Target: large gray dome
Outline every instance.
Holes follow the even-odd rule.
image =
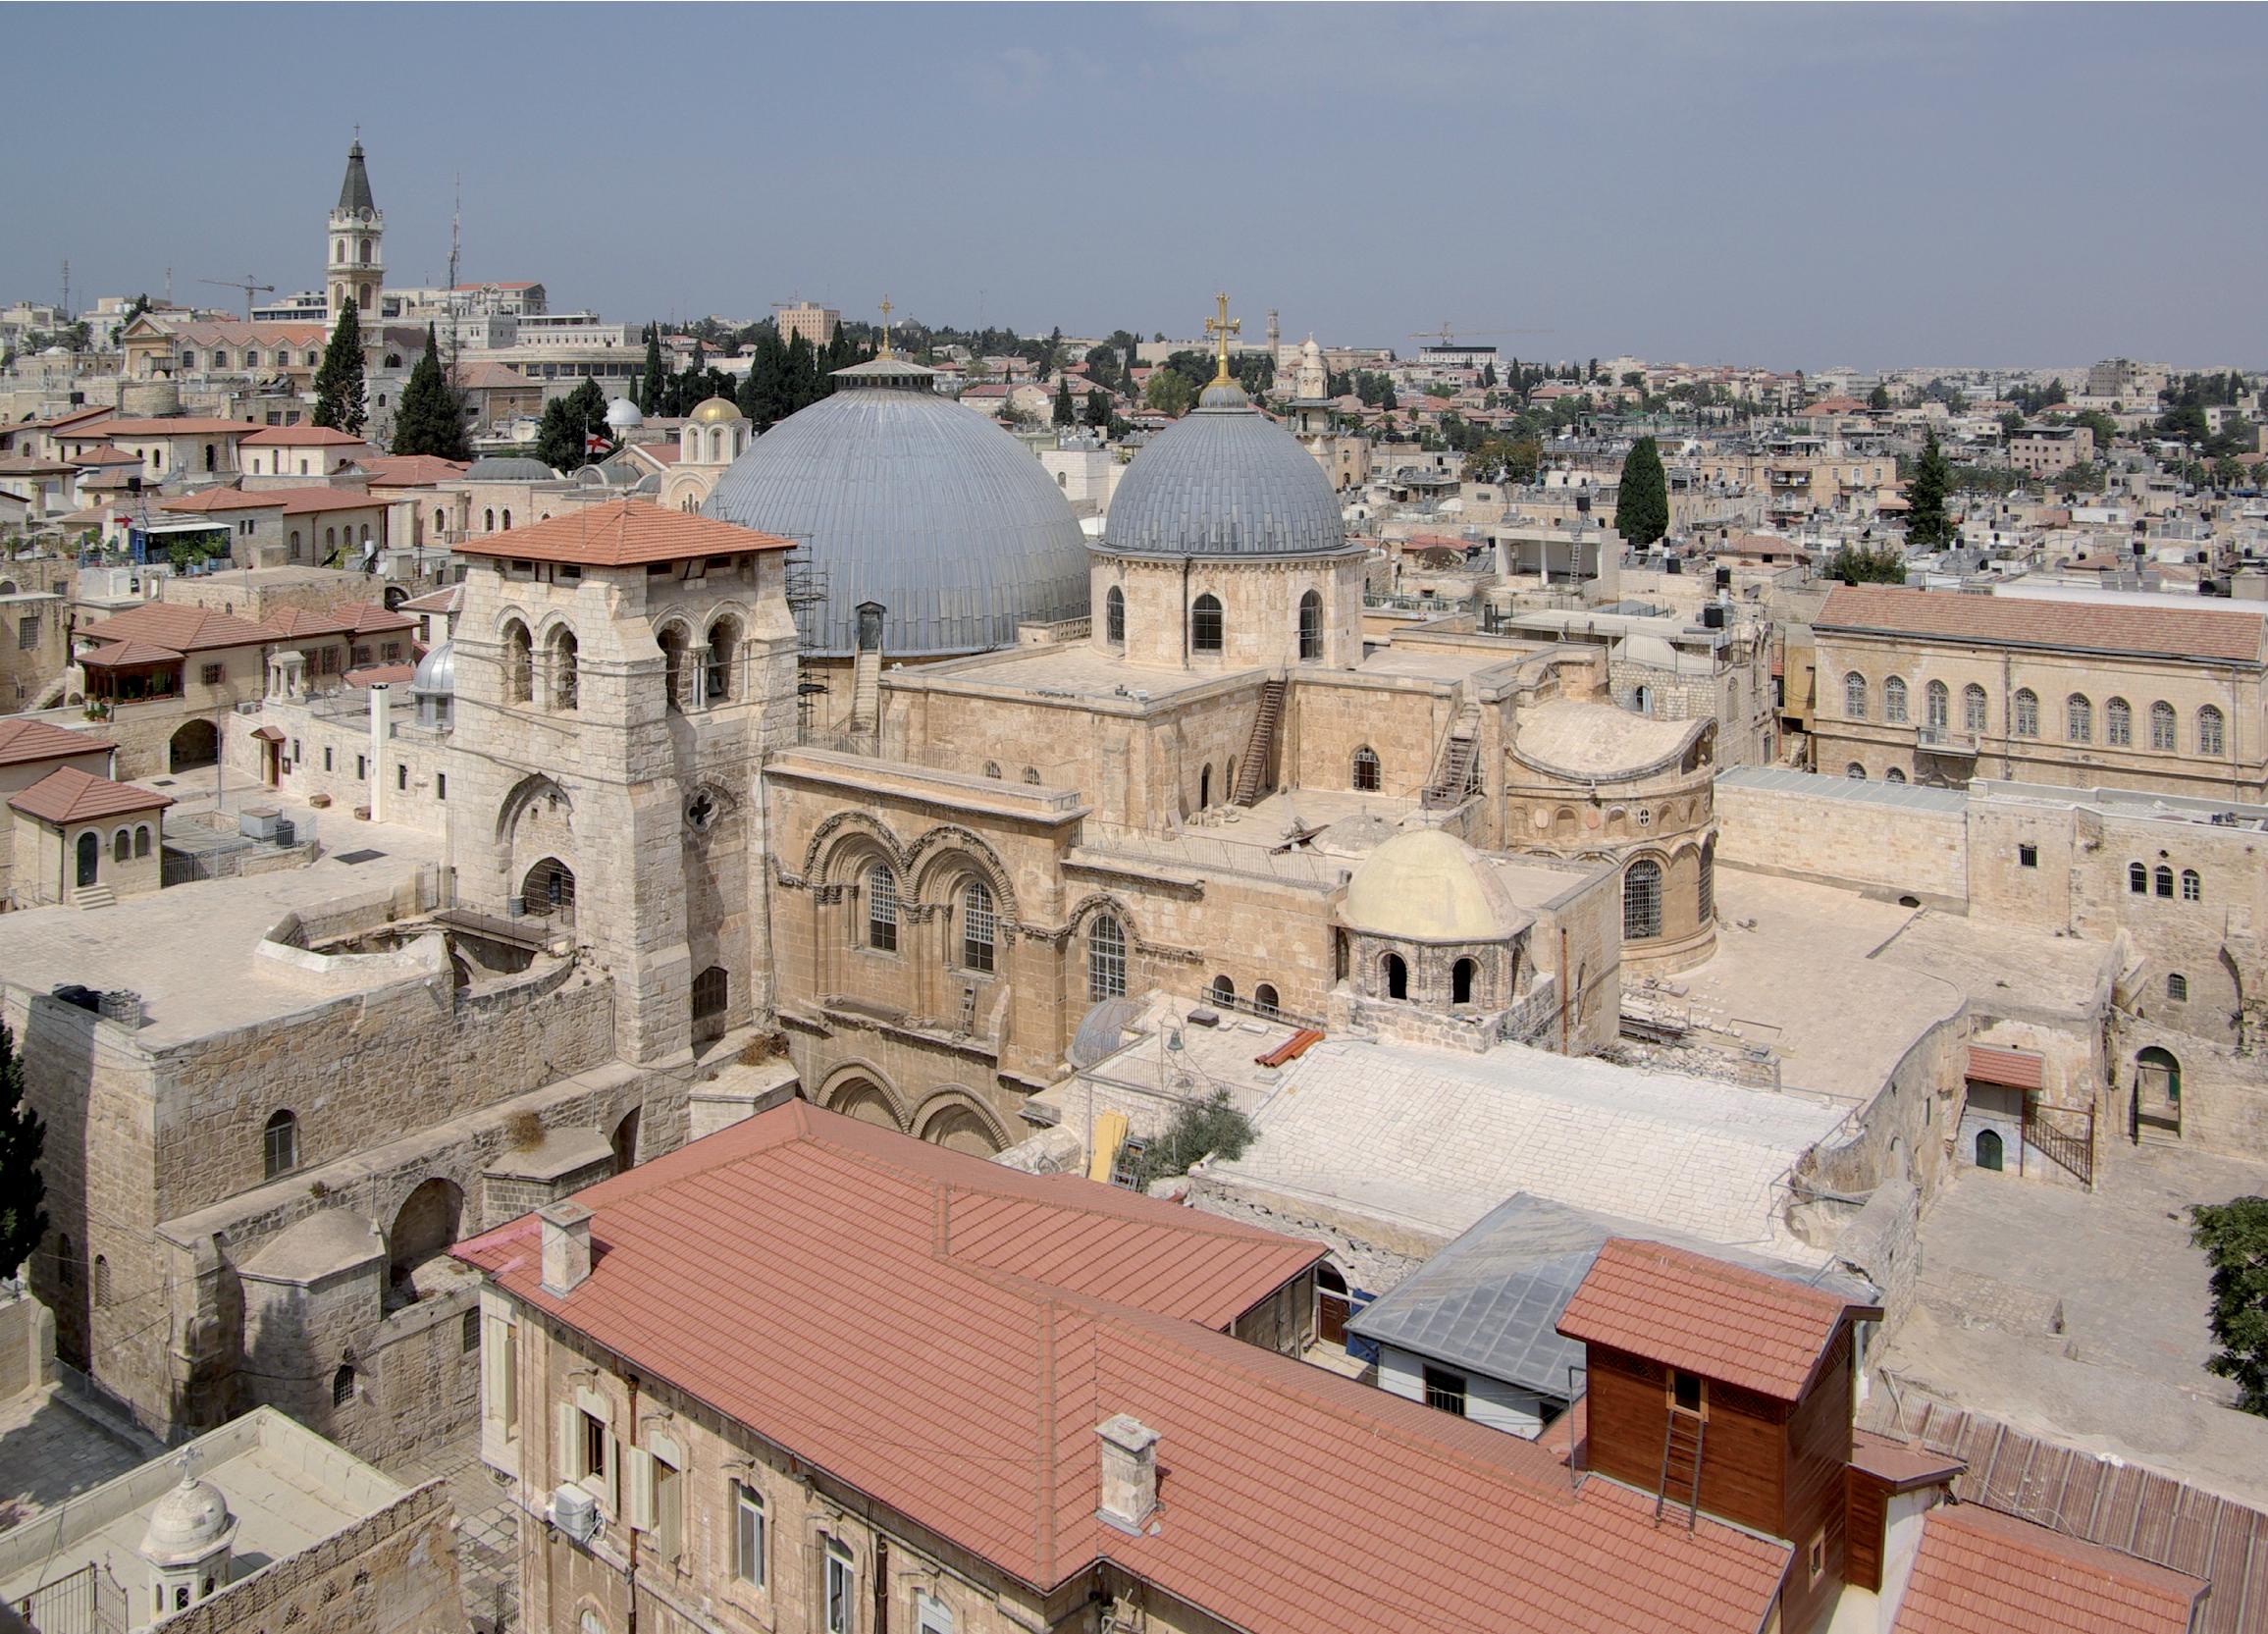
[[[1348,550],[1339,501],[1318,462],[1293,437],[1251,408],[1240,389],[1216,385],[1206,390],[1197,408],[1160,434],[1133,459],[1112,499],[1105,520],[1105,549],[1116,553],[1149,556],[1206,555],[1270,557],[1331,553]]]
[[[474,482],[546,482],[558,480],[559,473],[541,460],[529,456],[488,455],[475,460],[465,471],[463,480]]]
[[[927,390],[927,371],[897,360],[879,360],[895,367],[888,386],[856,386],[857,373],[831,395],[797,412],[763,435],[724,472],[703,509],[706,515],[795,539],[824,581],[824,597],[797,611],[805,648],[818,656],[842,656],[855,651],[857,606],[870,602],[884,606],[883,652],[906,657],[973,652],[1014,644],[1017,624],[1076,617],[1086,611],[1088,572],[1083,537],[1070,506],[1030,450],[991,421]]]

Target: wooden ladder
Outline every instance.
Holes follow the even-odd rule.
[[[1696,1414],[1670,1410],[1665,1431],[1656,1508],[1656,1521],[1661,1520],[1666,1507],[1674,1503],[1686,1507],[1688,1531],[1695,1530],[1706,1428],[1706,1421]],[[1683,1498],[1672,1498],[1673,1484],[1683,1488]]]
[[[1250,808],[1260,797],[1267,780],[1266,768],[1281,718],[1287,683],[1278,678],[1264,683],[1258,710],[1244,756],[1239,763],[1232,800],[1236,806]]]

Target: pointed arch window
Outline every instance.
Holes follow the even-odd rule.
[[[712,704],[730,701],[733,697],[740,641],[739,625],[732,618],[720,618],[709,628],[704,681],[706,702]]]
[[[1846,718],[1862,720],[1868,717],[1868,686],[1864,676],[1856,672],[1849,672],[1844,679],[1844,705]]]
[[[2105,705],[2105,741],[2107,745],[2117,747],[2131,747],[2133,740],[2133,717],[2131,705],[2124,698],[2112,697]]]
[[[2038,701],[2035,693],[2029,689],[2021,689],[2015,694],[2013,734],[2022,738],[2037,738],[2039,730]]]
[[[1964,711],[1965,730],[1980,734],[1986,730],[1988,702],[1987,695],[1983,687],[1971,683],[1964,689]]]
[[[2067,741],[2075,743],[2092,743],[2092,702],[2084,695],[2073,694],[2067,700]]]
[[[1884,684],[1884,719],[1889,722],[1903,724],[1908,720],[1908,691],[1906,682],[1900,677],[1888,677]]]
[[[1933,680],[1927,684],[1925,695],[1925,723],[1933,729],[1942,730],[1949,727],[1949,690],[1943,682]]]
[[[2161,752],[2175,752],[2178,747],[2178,728],[2176,712],[2170,704],[2162,700],[2152,703],[2150,716],[2150,749]]]
[[[1370,747],[1362,746],[1357,749],[1352,757],[1351,777],[1352,788],[1360,792],[1378,792],[1382,785],[1382,771],[1379,757]]]
[[[2223,712],[2216,707],[2208,705],[2198,709],[2196,720],[2197,752],[2200,756],[2221,756],[2224,752],[2225,737]]]
[[[532,701],[533,656],[532,642],[526,626],[513,619],[505,627],[505,695],[507,703],[522,704]]]

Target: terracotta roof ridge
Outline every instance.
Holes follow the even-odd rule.
[[[1035,1185],[1034,1192],[1029,1194],[1012,1189],[1012,1184],[995,1188],[961,1181],[939,1181],[970,1195],[1018,1202],[1039,1199],[1054,1209],[1086,1217],[1124,1222],[1134,1219],[1143,1224],[1172,1225],[1195,1235],[1242,1242],[1274,1238],[1299,1243],[1309,1243],[1311,1239],[1243,1224],[1162,1198],[1147,1199],[1180,1209],[1190,1221],[1185,1228],[1180,1220],[1151,1222],[1116,1208],[1083,1200],[1080,1188],[1097,1184],[1077,1175],[1026,1175],[1019,1171],[1002,1171]],[[1048,1183],[1060,1180],[1075,1183],[1060,1189],[1072,1195],[1060,1196]],[[1313,1243],[1319,1254],[1329,1251],[1323,1243]],[[1147,1196],[1129,1191],[1130,1196]]]

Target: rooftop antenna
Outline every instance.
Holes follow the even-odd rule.
[[[70,297],[70,264],[67,258],[62,263],[61,320],[64,325],[68,325],[72,317]]]
[[[461,172],[453,178],[453,195],[450,244],[445,304],[452,319],[451,332],[448,343],[448,383],[453,392],[456,385],[457,359],[461,344],[459,315],[454,297],[459,278],[461,196]]]

